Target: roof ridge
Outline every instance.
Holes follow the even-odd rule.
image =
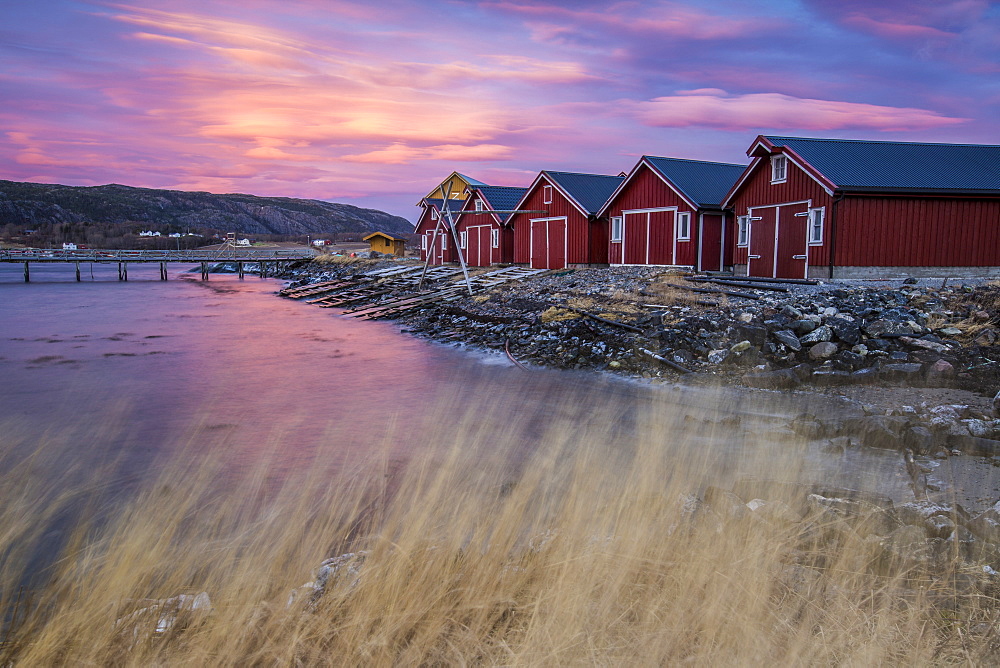
[[[746,167],[746,165],[735,163],[728,163],[722,162],[701,160],[682,158],[677,158],[666,156],[643,155],[642,157],[646,159],[669,160],[691,163],[728,166],[740,167],[741,169]]]
[[[591,176],[613,178],[622,178],[618,175],[599,174],[589,173],[570,172],[551,170],[541,170],[547,174],[562,174],[578,176]]]
[[[762,135],[768,139],[828,142],[849,143],[863,143],[893,145],[930,146],[942,146],[1000,148],[1000,145],[994,144],[957,143],[943,142],[921,142],[888,140],[866,139],[828,138],[803,137],[772,135]]]

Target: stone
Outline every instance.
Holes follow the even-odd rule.
[[[863,344],[859,344],[852,347],[851,350],[852,352],[861,356],[866,356],[869,351],[868,346]]]
[[[911,336],[915,333],[911,327],[905,323],[887,319],[877,319],[866,324],[863,328],[864,332],[870,337],[879,338],[886,335],[893,336]]]
[[[819,326],[818,323],[813,320],[807,319],[801,319],[792,323],[792,330],[801,337],[815,330]]]
[[[740,322],[744,323],[748,323],[752,321],[754,317],[752,313],[743,312],[738,315],[737,318]]]
[[[945,344],[921,339],[917,339],[907,336],[903,336],[898,339],[902,343],[909,346],[928,350],[939,353],[946,353],[951,351],[950,347]]]
[[[810,379],[813,384],[824,386],[833,386],[851,384],[853,379],[851,372],[847,371],[827,368],[819,368],[814,371]]]
[[[861,329],[857,323],[842,317],[831,317],[826,320],[826,326],[830,328],[837,339],[848,345],[855,345],[859,343],[861,336]]]
[[[903,444],[902,439],[903,432],[909,425],[909,420],[903,417],[879,415],[860,417],[844,421],[848,429],[857,434],[865,446],[870,447],[888,449],[898,449]]]
[[[730,347],[729,352],[734,353],[741,353],[746,351],[750,349],[753,345],[747,340],[743,340]]]
[[[801,311],[794,307],[786,304],[780,309],[780,313],[794,320],[800,320],[804,317]]]
[[[891,381],[907,381],[918,377],[922,367],[919,363],[894,363],[892,364],[885,364],[880,367],[878,375],[880,379]]]
[[[774,332],[772,336],[775,340],[784,345],[789,349],[795,352],[800,351],[802,347],[800,341],[793,331],[785,329]]]
[[[864,357],[852,351],[844,350],[837,353],[834,360],[853,370],[862,366],[865,361]]]
[[[878,377],[878,370],[874,367],[869,367],[852,372],[851,376],[853,383],[871,383],[876,381]]]
[[[821,325],[811,332],[801,337],[800,338],[800,342],[805,345],[806,344],[831,341],[833,337],[833,332],[829,326]]]
[[[951,326],[937,329],[936,333],[942,336],[958,336],[962,334],[962,330],[955,327],[949,327]]]
[[[707,358],[708,362],[714,364],[720,364],[728,358],[729,354],[729,350],[723,349],[718,349],[716,350],[712,350],[708,353]]]
[[[822,341],[812,346],[809,350],[809,358],[816,360],[827,359],[837,353],[839,347],[835,343],[828,341]]]
[[[995,457],[1000,456],[1000,440],[976,437],[971,435],[947,435],[947,447],[954,450],[958,450],[967,455],[991,457]]]
[[[993,412],[994,416],[1000,417],[1000,391],[994,397],[992,402]]]
[[[953,365],[945,359],[939,359],[928,367],[926,374],[928,381],[941,381],[954,378],[956,371]]]
[[[739,324],[734,327],[736,337],[742,340],[748,341],[754,346],[760,346],[765,343],[767,335],[767,329],[764,327],[746,324]]]
[[[779,369],[772,371],[767,371],[755,373],[748,373],[743,376],[743,381],[747,386],[768,389],[788,389],[800,386],[801,381],[797,373],[792,369]]]
[[[936,442],[936,438],[931,430],[924,426],[920,425],[909,425],[902,433],[902,439],[903,445],[918,454],[930,454],[933,450]]]

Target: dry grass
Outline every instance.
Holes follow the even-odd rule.
[[[683,414],[661,404],[640,405],[627,420],[595,403],[593,419],[570,424],[554,420],[531,450],[502,425],[509,413],[492,415],[487,404],[442,406],[442,415],[459,423],[445,442],[413,444],[422,454],[396,475],[377,460],[332,476],[319,464],[277,481],[268,462],[234,479],[220,459],[182,452],[160,479],[102,523],[81,523],[72,533],[47,587],[34,593],[30,615],[22,609],[0,653],[0,665],[546,665],[555,664],[648,665],[918,665],[957,659],[983,660],[985,648],[956,633],[989,612],[961,599],[944,618],[924,574],[879,561],[876,544],[856,532],[817,522],[766,521],[751,513],[692,512],[688,495],[723,479],[720,460],[748,474],[793,476],[798,466],[795,448],[748,442],[736,446],[732,433],[714,435],[730,444],[724,455],[685,438]],[[13,609],[17,580],[47,516],[72,503],[72,490],[54,491],[28,474],[30,463],[7,468],[0,481],[0,554],[4,554],[1,581],[5,610]],[[212,614],[182,614],[168,631],[158,633],[151,600],[206,591],[213,602]],[[289,606],[289,596],[327,556],[356,552],[355,572],[343,568],[317,600],[301,595]],[[388,438],[410,438],[404,430]]]

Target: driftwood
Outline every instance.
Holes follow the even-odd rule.
[[[766,290],[778,292],[789,292],[789,288],[778,285],[770,285],[747,281],[735,281],[727,279],[701,278],[690,278],[686,280],[695,281],[701,283],[709,283],[727,286],[742,287],[760,290]]]
[[[719,288],[699,288],[681,285],[675,285],[674,287],[694,292],[713,294],[721,294],[730,296],[756,300],[760,299],[760,296],[755,294],[731,291],[726,290]]]
[[[653,359],[662,363],[682,373],[692,373],[692,371],[664,357],[644,348],[639,348],[639,351],[647,355]]]
[[[600,322],[642,334],[642,329],[636,326],[608,319],[578,308],[569,306],[563,306],[562,308],[573,311]]]
[[[509,360],[513,363],[520,369],[526,371],[530,370],[514,357],[510,351],[509,346],[509,339],[505,339],[504,347],[504,351]]]
[[[721,280],[743,282],[799,284],[804,285],[817,285],[821,282],[816,279],[775,278],[743,276],[697,276],[688,280]]]

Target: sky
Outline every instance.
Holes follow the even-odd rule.
[[[454,170],[494,185],[527,186],[542,169],[609,174],[629,171],[643,154],[747,164],[746,151],[758,134],[889,140],[1000,144],[1000,3],[977,0],[757,0],[651,1],[529,0],[150,0],[131,4],[80,0],[0,0],[0,179],[79,185],[107,184],[321,199],[375,208],[416,220],[418,200]]]

